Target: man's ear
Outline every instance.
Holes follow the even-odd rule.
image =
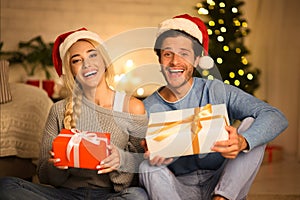
[[[194,68],[197,68],[199,64],[200,58],[200,56],[197,56],[195,59],[195,60],[193,64]]]

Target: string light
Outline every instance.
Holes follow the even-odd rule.
[[[230,81],[228,80],[224,80],[225,85],[226,84],[230,84]]]
[[[230,72],[229,75],[230,78],[234,78],[235,77],[235,73],[234,72]]]
[[[213,10],[214,9],[214,5],[209,5],[208,8],[209,10]]]
[[[223,45],[223,49],[225,52],[229,51],[229,48],[226,44],[224,47]]]
[[[222,64],[223,60],[223,59],[219,57],[219,58],[216,59],[216,60],[218,64]]]
[[[207,70],[203,70],[202,73],[203,76],[208,76],[209,75],[209,71]]]
[[[224,20],[222,19],[218,19],[218,23],[220,24],[224,24]]]
[[[225,33],[226,32],[226,28],[224,27],[222,27],[220,28],[221,32]]]
[[[223,42],[224,41],[224,37],[222,36],[218,36],[217,39],[219,42]]]
[[[220,35],[220,30],[215,30],[215,34],[218,35]]]
[[[212,27],[213,26],[215,26],[215,22],[214,21],[210,21],[209,20],[208,25]]]
[[[242,59],[241,62],[245,65],[249,64],[248,63],[248,61],[245,56],[242,56],[241,59]]]
[[[238,86],[240,85],[240,81],[239,80],[235,80],[234,83],[237,87]]]
[[[199,8],[198,11],[199,14],[202,15],[208,15],[209,13],[210,12],[206,9],[204,8]]]
[[[209,80],[213,80],[214,79],[213,75],[210,75],[206,78]]]
[[[222,9],[223,8],[225,7],[225,3],[224,2],[220,2],[219,5]]]
[[[239,48],[237,48],[236,47],[235,52],[239,54],[240,52],[241,54],[241,49]]]
[[[235,26],[240,26],[241,24],[239,20],[237,19],[233,19],[233,24],[234,22]]]
[[[242,76],[244,75],[244,70],[240,69],[239,68],[238,73],[241,77]]]
[[[235,7],[233,7],[232,10],[233,13],[238,13],[238,9]]]
[[[242,22],[242,27],[247,28],[248,26],[247,22]]]
[[[207,0],[207,3],[212,6],[215,6],[215,2],[212,0]]]
[[[247,75],[247,79],[250,80],[254,79],[253,78],[253,74],[249,73]]]
[[[210,29],[207,29],[209,35],[212,35],[213,33],[214,32]]]

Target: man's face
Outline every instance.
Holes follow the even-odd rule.
[[[162,72],[167,82],[169,87],[176,89],[186,85],[186,83],[192,83],[192,77],[194,66],[198,64],[199,57],[195,57],[191,40],[185,37],[181,36],[175,37],[169,37],[165,39],[162,43],[161,49],[160,53],[161,53],[160,63]]]

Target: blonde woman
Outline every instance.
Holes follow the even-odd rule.
[[[143,149],[140,145],[140,141],[144,138],[148,121],[142,101],[123,93],[112,90],[108,85],[106,80],[110,74],[108,69],[110,62],[104,48],[101,40],[97,34],[83,28],[78,30],[62,34],[55,40],[52,57],[54,65],[59,76],[63,76],[64,82],[68,92],[68,97],[54,104],[50,112],[46,125],[42,143],[38,172],[40,182],[51,186],[34,184],[15,178],[8,178],[0,180],[1,190],[5,188],[5,191],[0,191],[1,198],[34,199],[136,199],[147,199],[147,195],[144,190],[137,185],[136,173],[139,165],[143,158]],[[75,128],[80,130],[111,133],[111,144],[108,148],[111,154],[98,165],[96,170],[73,168],[65,166],[55,167],[55,163],[60,161],[59,158],[54,159],[52,149],[52,142],[62,128],[69,129]]]

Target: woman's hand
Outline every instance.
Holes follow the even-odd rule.
[[[173,160],[173,158],[166,158],[158,156],[156,156],[152,159],[150,161],[150,152],[148,151],[147,144],[145,140],[142,140],[141,142],[141,146],[143,147],[145,151],[144,156],[144,158],[149,160],[150,165],[154,165],[158,166],[162,165],[166,165],[170,164]]]
[[[53,165],[59,169],[68,169],[68,166],[55,166],[55,162],[56,163],[60,162],[60,158],[54,158],[54,154],[55,155],[53,151],[49,151],[50,156],[51,156],[48,160],[48,162],[53,164]]]
[[[237,129],[234,127],[230,126],[226,126],[226,130],[227,130],[229,135],[229,139],[228,140],[220,141],[215,142],[214,146],[210,149],[213,151],[215,151],[221,153],[223,157],[227,158],[232,159],[236,158],[239,153],[240,152],[247,149],[248,145],[248,144],[245,138],[241,135],[237,133]]]
[[[107,148],[109,149],[110,153],[110,155],[101,161],[100,164],[95,168],[99,169],[98,172],[98,174],[108,173],[118,169],[120,166],[120,155],[118,150],[114,145],[110,144]]]

